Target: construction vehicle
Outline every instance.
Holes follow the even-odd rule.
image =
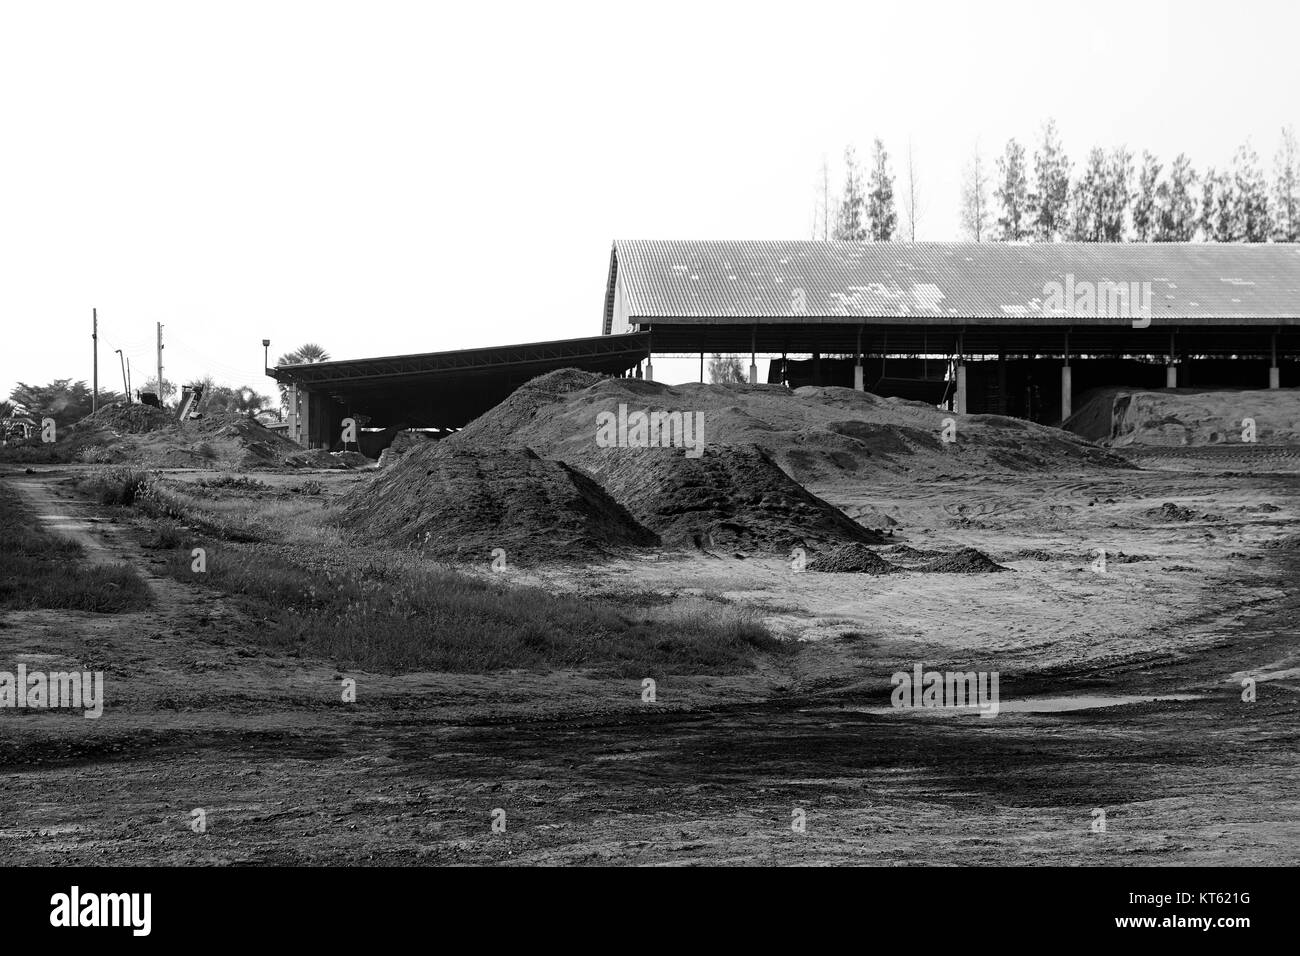
[[[15,414],[0,422],[0,441],[7,443],[28,441],[38,430],[37,423],[30,418],[20,414]]]
[[[183,422],[191,418],[197,418],[202,416],[196,410],[204,391],[204,384],[192,384],[183,387],[180,405],[179,421]]]

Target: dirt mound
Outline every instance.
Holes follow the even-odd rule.
[[[1293,389],[1263,390],[1200,390],[1185,389],[1150,391],[1127,389],[1100,389],[1089,393],[1079,411],[1064,423],[1063,427],[1088,439],[1121,449],[1128,446],[1193,447],[1230,444],[1247,445],[1248,423],[1254,423],[1254,443],[1258,445],[1300,445],[1300,391]]]
[[[612,379],[566,369],[543,377],[522,387],[501,404],[444,441],[462,448],[529,447],[541,454],[591,471],[601,452],[596,441],[598,418],[603,412],[619,418],[640,411],[702,415],[704,444],[708,447],[757,445],[785,472],[800,483],[820,484],[880,476],[986,476],[992,473],[1051,471],[1096,466],[1129,468],[1128,463],[1066,432],[999,416],[957,416],[928,405],[841,388],[803,387],[792,392],[780,386],[665,385],[633,379]],[[944,443],[945,422],[956,420],[956,442]]]
[[[789,478],[760,447],[708,447],[699,458],[687,457],[681,449],[601,449],[586,462],[596,480],[643,525],[657,533],[666,544],[777,552],[799,545],[819,546],[851,542],[876,543],[883,540]]]
[[[80,460],[104,463],[130,463],[146,467],[179,468],[261,469],[287,467],[344,468],[371,462],[353,453],[340,457],[321,450],[307,450],[248,416],[218,412],[180,422],[175,420],[170,412],[139,404],[109,406],[81,420],[66,438]]]
[[[880,554],[887,555],[891,561],[916,562],[931,560],[944,556],[941,551],[919,549],[906,545],[899,544],[881,550]]]
[[[393,464],[413,448],[418,447],[433,441],[437,440],[432,434],[416,430],[404,430],[397,433],[388,447],[381,452],[378,462],[381,467],[387,467]]]
[[[74,427],[78,429],[107,430],[127,434],[140,434],[156,430],[176,423],[175,413],[157,407],[136,403],[119,402],[104,406],[79,421]]]
[[[901,570],[883,559],[876,551],[861,544],[848,544],[833,548],[815,557],[808,565],[807,570],[814,572],[864,573],[872,575],[881,575],[895,572]]]
[[[413,449],[395,464],[349,494],[342,518],[343,525],[370,539],[401,547],[414,547],[431,556],[486,564],[492,561],[494,549],[504,549],[506,563],[533,564],[549,561],[592,558],[622,547],[649,547],[659,544],[657,536],[642,526],[589,477],[560,462],[544,460],[525,448],[485,454],[440,449],[439,443]]]
[[[1172,502],[1165,502],[1159,507],[1146,511],[1145,516],[1156,520],[1172,522],[1213,521],[1222,521],[1219,516],[1206,513],[1199,513],[1189,508],[1179,506]]]
[[[930,573],[955,573],[968,574],[1001,572],[1011,570],[996,563],[987,555],[975,548],[966,548],[920,566],[914,570]]]

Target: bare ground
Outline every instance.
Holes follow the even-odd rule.
[[[741,561],[697,552],[590,568],[508,573],[584,593],[698,589],[760,607],[778,632],[805,642],[803,651],[735,677],[657,675],[657,702],[643,703],[640,682],[569,673],[343,675],[327,662],[300,659],[259,645],[258,626],[217,595],[158,575],[125,526],[72,493],[63,471],[7,476],[54,529],[79,537],[99,559],[136,563],[159,599],[154,609],[125,616],[11,611],[0,622],[0,667],[105,669],[108,701],[100,721],[76,713],[0,711],[0,844],[10,864],[115,863],[637,863],[1086,863],[1293,864],[1300,860],[1300,663],[1295,636],[1299,475],[1253,473],[1254,462],[1223,461],[1197,467],[1065,477],[939,480],[811,489],[837,506],[891,515],[897,538],[917,548],[975,546],[1014,569],[1014,575],[797,575],[783,558]],[[912,665],[1000,671],[1002,702],[1095,696],[1169,699],[1059,712],[1006,711],[994,719],[889,711],[889,674]],[[1199,516],[1178,522],[1152,516],[1168,500]],[[1257,702],[1241,701],[1241,677],[1259,678]],[[358,680],[357,703],[341,702],[341,677]],[[1089,569],[1097,548],[1109,553],[1106,574]],[[207,833],[192,832],[191,811],[206,810]],[[1090,832],[1096,809],[1106,811],[1106,833]],[[492,832],[492,812],[505,810],[506,832]],[[791,828],[796,810],[806,814],[805,834]]]

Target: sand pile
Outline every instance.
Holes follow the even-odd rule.
[[[597,414],[642,411],[702,413],[706,446],[758,446],[795,481],[818,484],[880,476],[985,476],[993,473],[1046,472],[1090,466],[1129,467],[1126,463],[1069,433],[1002,416],[955,416],[919,402],[883,398],[845,388],[801,388],[793,392],[779,386],[666,385],[630,379],[608,379],[566,369],[535,380],[445,442],[464,448],[530,447],[542,455],[590,469],[598,459]],[[958,419],[957,443],[942,442],[945,418]]]
[[[955,573],[968,574],[1000,572],[1010,570],[993,561],[989,556],[975,548],[963,548],[958,551],[919,566],[915,570],[931,573]]]
[[[642,526],[589,477],[563,463],[545,460],[524,448],[487,454],[447,451],[437,443],[414,449],[392,466],[350,493],[343,514],[343,524],[365,537],[400,547],[413,547],[430,556],[489,565],[495,548],[504,549],[507,564],[532,564],[555,560],[591,558],[627,547],[650,547],[659,544],[657,536]]]
[[[789,478],[760,447],[752,446],[708,446],[700,458],[687,457],[681,449],[601,449],[586,462],[594,478],[643,525],[660,535],[665,544],[785,553],[795,545],[821,546],[849,542],[875,543],[883,540],[878,533],[869,531]]]
[[[1187,389],[1148,391],[1125,389],[1101,389],[1089,394],[1079,411],[1064,423],[1063,427],[1086,438],[1118,448],[1131,446],[1192,447],[1226,444],[1242,444],[1246,418],[1254,421],[1256,445],[1300,445],[1300,391],[1293,389],[1265,390],[1198,390]]]
[[[880,575],[896,572],[900,569],[882,558],[876,551],[861,544],[848,544],[833,548],[816,556],[808,565],[807,570],[813,572],[860,573]]]

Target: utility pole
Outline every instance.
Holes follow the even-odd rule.
[[[123,353],[121,349],[117,349],[116,352],[119,356],[126,399],[127,403],[131,404],[131,395],[126,373],[125,361]]]
[[[98,338],[97,331],[97,308],[92,308],[92,316],[93,328],[92,332],[93,350],[93,371],[92,414],[97,411],[98,387],[98,359],[97,342]]]
[[[162,333],[163,323],[157,322],[157,380],[158,398],[161,404],[165,399],[163,381],[163,373],[162,352],[163,348],[162,337]]]

